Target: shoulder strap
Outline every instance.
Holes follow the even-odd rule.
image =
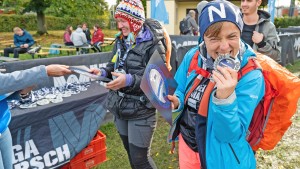
[[[257,69],[261,69],[260,65],[259,64],[255,59],[249,59],[247,64],[241,69],[240,70],[238,73],[238,79],[239,81],[242,77],[243,76],[253,70]]]
[[[192,72],[192,71],[197,69],[198,67],[198,57],[200,52],[198,51],[200,50],[197,50],[194,55],[190,63],[190,65],[188,69],[188,73]]]
[[[263,28],[264,22],[262,22],[262,23],[258,25],[259,27],[258,33],[259,31],[259,33],[263,33]]]

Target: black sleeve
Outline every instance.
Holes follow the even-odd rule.
[[[104,68],[107,74],[107,76],[108,78],[112,78],[111,72],[115,71],[114,70],[114,65],[115,63],[110,60],[106,67]],[[117,46],[116,44],[118,43],[115,43],[114,47],[111,53],[110,54],[110,58],[113,59],[114,55],[115,55],[117,50]]]
[[[165,63],[165,49],[160,40],[158,43],[150,48],[146,54],[144,59],[145,65],[144,69],[140,70],[141,71],[137,73],[133,75],[132,74],[133,79],[133,83],[131,87],[129,87],[129,91],[141,91],[140,86],[143,75],[147,65],[151,57],[155,50],[159,51],[158,52],[161,56]]]

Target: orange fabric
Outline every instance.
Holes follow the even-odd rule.
[[[213,88],[214,90],[215,82],[210,81],[207,86],[202,97],[201,101],[199,106],[198,113],[199,114],[204,117],[207,117],[208,107],[209,102],[211,93],[212,93]]]
[[[199,153],[197,152],[195,152],[191,149],[190,149],[183,139],[181,134],[179,134],[179,142],[178,147],[179,145],[179,168],[182,169],[200,169],[201,167],[200,159],[199,157]]]
[[[300,94],[300,79],[294,75],[285,68],[280,65],[272,59],[268,57],[261,54],[257,53],[257,61],[261,66],[264,72],[268,73],[267,79],[271,84],[274,89],[278,91],[278,96],[276,96],[271,111],[264,133],[263,137],[259,144],[251,148],[255,150],[261,148],[265,150],[272,150],[281,139],[284,134],[291,124],[291,118],[295,113],[297,109],[297,105]]]
[[[172,46],[171,41],[171,40],[168,33],[164,27],[163,27],[165,42],[166,40],[166,47],[167,45],[166,54],[166,65],[169,71],[172,69],[170,61],[171,57]]]
[[[202,79],[203,78],[199,79],[197,76],[194,81],[193,85],[187,94],[186,94],[184,103],[186,103],[188,98],[195,89],[197,86],[198,88],[198,86],[200,83]]]

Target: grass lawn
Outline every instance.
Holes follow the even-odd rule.
[[[284,134],[289,138],[284,138],[284,142],[278,144],[278,146],[272,151],[266,151],[258,150],[257,155],[258,169],[274,169],[274,160],[278,166],[285,168],[289,168],[293,169],[300,166],[299,160],[294,159],[298,157],[293,157],[289,155],[284,155],[286,151],[289,151],[293,149],[298,150],[294,152],[297,154],[300,147],[293,143],[298,142],[296,138],[289,137],[290,133]],[[152,144],[151,154],[156,164],[159,169],[178,169],[178,153],[170,154],[169,151],[171,146],[167,143],[166,139],[170,128],[167,122],[159,115],[157,126]],[[107,156],[107,161],[94,168],[96,169],[130,169],[130,167],[126,152],[123,146],[120,138],[113,123],[109,123],[105,125],[100,127],[101,131],[106,134]],[[300,71],[300,60],[293,65],[288,65],[287,69],[294,73]],[[295,117],[294,119],[298,120],[299,126],[300,122],[299,117]],[[287,158],[291,158],[293,161],[287,161]],[[289,142],[285,140],[291,140]],[[294,145],[294,148],[290,147]]]
[[[167,143],[167,137],[170,127],[168,123],[158,114],[158,119],[156,131],[155,131],[151,149],[151,155],[156,164],[159,169],[175,169],[179,168],[178,165],[178,156],[177,151],[174,155],[169,153],[171,146],[172,145]],[[130,169],[130,165],[128,159],[127,154],[124,148],[121,140],[115,127],[113,123],[109,123],[99,128],[106,135],[107,155],[107,161],[99,165],[96,169]]]
[[[63,38],[64,30],[59,30],[61,31],[48,31],[48,34],[42,35],[43,36],[37,35],[35,31],[29,31],[30,34],[34,36],[32,37],[35,39],[41,39],[40,44],[42,47],[49,47],[54,43],[63,44]],[[119,32],[116,30],[104,29],[103,32],[106,38],[114,38],[116,33]],[[13,32],[1,32],[0,35],[0,39],[11,40],[13,40]],[[28,54],[20,54],[19,57],[20,60],[23,60],[32,59],[32,56]],[[49,55],[46,57],[54,57],[63,56],[67,56],[67,52],[66,51],[62,51],[59,55]],[[103,52],[110,51],[112,50],[113,46],[112,44],[111,46],[107,46],[103,47]],[[0,50],[2,50],[6,47],[4,46],[0,46]],[[10,57],[13,57],[13,54],[10,54]],[[76,53],[77,52],[73,52],[74,56]],[[37,55],[34,57],[37,58]],[[45,52],[47,51],[49,50],[45,50]],[[94,51],[89,51],[92,52]]]

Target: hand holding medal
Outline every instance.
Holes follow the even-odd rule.
[[[219,99],[225,99],[227,98],[233,93],[235,88],[237,84],[238,75],[237,72],[240,68],[240,63],[238,59],[234,58],[233,58],[227,54],[226,55],[222,55],[217,58],[214,63],[214,70],[212,75],[213,79],[216,83],[217,90],[216,93],[216,97]]]

